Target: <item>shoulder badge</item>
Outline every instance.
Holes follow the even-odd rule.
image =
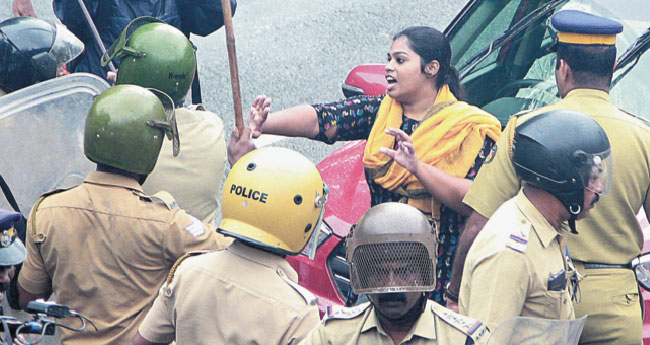
[[[165,191],[161,191],[154,194],[150,197],[153,202],[162,204],[166,206],[169,210],[172,210],[178,207],[178,204],[174,198],[171,194]]]
[[[326,312],[324,316],[322,321],[324,324],[331,320],[347,320],[355,318],[363,314],[367,310],[371,303],[367,302],[353,307],[347,307],[339,305],[333,305],[327,306]]]
[[[276,272],[281,278],[283,280],[295,290],[305,301],[309,306],[317,305],[318,300],[310,291],[289,279],[285,272],[281,268],[277,268]]]
[[[474,344],[487,343],[487,335],[489,334],[489,330],[486,324],[480,321],[464,316],[457,314],[450,310],[432,301],[431,305],[431,309],[434,314],[445,322],[469,337],[474,341]]]
[[[188,217],[190,218],[192,222],[187,226],[183,229],[186,231],[194,237],[196,238],[205,234],[205,227],[203,223],[198,219],[191,215],[187,214]]]
[[[174,274],[179,265],[186,259],[190,257],[201,255],[209,252],[207,251],[194,251],[192,252],[185,253],[185,254],[178,258],[171,268],[168,274],[165,284],[169,285],[172,282]]]
[[[506,241],[506,246],[518,252],[525,253],[527,246],[528,239],[531,226],[527,221],[516,228],[509,236]]]

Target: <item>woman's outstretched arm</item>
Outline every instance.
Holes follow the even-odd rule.
[[[317,114],[315,109],[309,105],[300,105],[275,112],[269,113],[271,99],[262,94],[254,99],[248,115],[248,123],[254,139],[262,134],[271,134],[295,137],[315,138],[319,133],[319,127]],[[334,126],[325,133],[329,137],[334,137],[336,133],[336,127]]]

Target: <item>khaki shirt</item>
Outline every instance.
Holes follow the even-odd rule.
[[[331,310],[322,323],[311,332],[301,345],[332,345],[379,344],[394,345],[393,341],[386,333],[377,319],[374,307],[369,302],[353,308],[338,308],[334,311]],[[489,337],[489,332],[486,326],[482,322],[456,314],[428,299],[423,313],[405,337],[400,344],[417,345],[431,344],[444,345],[486,344]]]
[[[163,286],[150,311],[139,329],[139,333],[146,339],[155,343],[168,343],[174,339],[178,345],[193,344],[297,344],[320,321],[316,300],[308,291],[297,285],[297,273],[281,256],[250,247],[236,241],[225,250],[188,258],[183,262]]]
[[[565,257],[566,243],[563,235],[551,226],[548,222],[526,197],[522,190],[515,197],[503,204],[494,214],[476,238],[466,258],[459,296],[459,313],[483,320],[493,329],[502,322],[517,316],[566,320],[574,318],[574,311],[569,292],[569,278],[573,273],[568,264]],[[568,273],[563,277],[566,281],[563,289],[550,291],[548,287],[550,278],[563,271]],[[565,234],[570,231],[566,224],[561,232]]]
[[[586,218],[578,221],[576,225],[580,236],[569,236],[569,247],[573,258],[580,261],[610,264],[626,264],[641,253],[643,245],[643,235],[635,215],[642,206],[650,213],[650,127],[613,106],[606,92],[589,89],[576,89],[569,92],[562,101],[533,111],[517,119],[517,124],[523,123],[532,116],[551,110],[562,109],[574,110],[589,115],[603,127],[608,136],[612,149],[614,164],[614,175],[612,188],[609,194],[601,198],[596,207],[590,211]],[[512,120],[496,144],[498,148],[494,160],[484,164],[463,201],[482,215],[489,218],[501,204],[515,195],[521,186],[509,154]]]
[[[95,171],[90,173],[84,183],[69,190],[46,196],[29,217],[27,243],[28,256],[19,275],[19,284],[30,293],[41,294],[53,290],[59,303],[69,306],[95,323],[99,332],[88,326],[84,332],[78,333],[59,328],[63,344],[129,344],[174,262],[189,250],[217,250],[217,234],[197,219],[188,215],[173,202],[147,196],[135,180],[121,175]],[[78,320],[62,319],[58,321],[78,328]]]
[[[153,194],[160,191],[166,191],[172,194],[180,206],[190,214],[207,223],[213,223],[219,206],[218,202],[222,184],[227,156],[223,122],[217,115],[211,112],[179,108],[175,110],[180,142],[180,152],[177,157],[173,157],[172,142],[168,140],[164,140],[155,168],[144,183],[143,188],[146,193]]]

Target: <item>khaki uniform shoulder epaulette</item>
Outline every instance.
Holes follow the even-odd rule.
[[[513,154],[513,146],[514,142],[515,130],[517,126],[517,122],[519,118],[532,112],[534,109],[529,109],[527,110],[523,110],[511,115],[502,135],[506,135],[508,139],[507,143],[507,148],[509,156],[512,160]]]
[[[198,104],[193,104],[185,108],[189,111],[206,111],[205,107],[200,103]]]
[[[620,111],[638,120],[642,123],[649,127],[650,127],[650,121],[640,116],[638,116],[629,112],[619,108],[619,112]]]
[[[431,303],[432,312],[439,318],[451,326],[455,328],[472,339],[475,344],[483,344],[487,342],[489,330],[486,324],[480,321],[464,316],[457,314],[450,310],[436,303]]]
[[[157,203],[165,205],[169,210],[172,210],[178,207],[178,203],[170,193],[165,191],[159,191],[151,196],[151,201]]]
[[[296,291],[305,301],[309,306],[317,305],[318,301],[317,297],[316,297],[310,292],[307,289],[292,281],[281,268],[277,268],[276,272],[280,278],[284,281]]]
[[[161,191],[151,195],[138,190],[132,190],[133,194],[139,197],[140,199],[159,204],[164,205],[167,209],[172,210],[178,207],[178,204],[174,198],[171,194],[165,191]]]
[[[176,261],[171,268],[168,274],[165,284],[169,285],[172,282],[174,274],[179,265],[186,259],[190,257],[201,255],[210,252],[208,251],[194,251],[186,253],[176,260]]]
[[[511,115],[510,118],[511,120],[513,117],[518,118],[532,112],[535,109],[525,109],[527,110],[522,110],[516,113]]]
[[[352,307],[347,307],[339,305],[332,305],[328,306],[325,314],[322,321],[324,324],[331,320],[346,320],[353,319],[363,314],[369,308],[371,304],[368,302]]]
[[[35,203],[32,208],[30,219],[32,225],[30,231],[32,236],[36,236],[36,213],[41,203],[49,196],[63,192],[76,187],[77,186],[72,186],[74,187],[56,189],[49,191],[43,194],[39,197]],[[38,238],[38,237],[34,239],[36,243],[42,243],[45,238]]]

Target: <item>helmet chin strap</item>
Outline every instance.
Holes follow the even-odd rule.
[[[582,211],[582,205],[584,201],[584,189],[580,189],[567,192],[558,192],[552,193],[565,207],[568,211],[570,215],[568,222],[569,227],[572,234],[578,234],[575,223],[578,216]]]
[[[405,314],[401,316],[396,318],[392,318],[382,313],[380,309],[375,304],[372,299],[369,299],[370,303],[374,306],[375,311],[379,314],[384,318],[396,324],[407,324],[412,323],[417,320],[424,311],[426,304],[426,295],[423,291],[422,294],[418,300],[413,307],[408,310]]]
[[[571,215],[568,221],[569,226],[572,234],[578,234],[578,232],[576,229],[576,225],[575,225],[577,217],[580,214],[581,210],[581,206],[578,204],[573,204],[568,207],[568,211],[569,211]]]
[[[578,234],[578,231],[576,230],[575,223],[575,219],[572,217],[568,222],[572,234]]]

